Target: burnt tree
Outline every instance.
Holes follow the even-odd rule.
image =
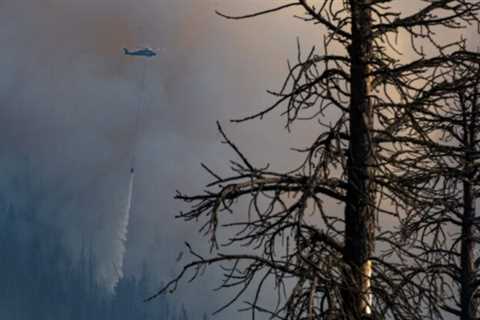
[[[464,61],[455,66],[450,74],[445,74],[443,82],[437,83],[437,90],[429,92],[436,102],[421,109],[411,110],[410,119],[415,121],[415,126],[409,120],[405,125],[415,129],[410,131],[410,147],[403,150],[410,166],[401,169],[404,173],[402,183],[407,186],[414,192],[411,211],[405,216],[403,228],[409,233],[410,243],[409,247],[416,247],[415,252],[404,252],[403,255],[411,255],[421,262],[418,271],[424,273],[438,291],[445,291],[439,303],[444,311],[463,320],[478,319],[478,300],[480,296],[479,260],[479,250],[478,246],[480,221],[476,213],[476,203],[480,196],[480,62],[476,59],[469,62]]]
[[[184,267],[183,271],[155,296],[175,287],[186,273],[193,270],[195,276],[212,263],[222,264],[226,270],[223,287],[238,287],[238,293],[225,307],[236,301],[251,286],[257,290],[249,305],[252,312],[263,312],[280,319],[423,319],[439,315],[436,292],[423,289],[422,272],[405,265],[405,260],[398,258],[403,251],[394,240],[399,235],[392,230],[381,231],[382,223],[401,223],[411,210],[412,193],[406,191],[396,166],[402,166],[401,147],[411,142],[403,133],[412,111],[430,104],[437,91],[448,94],[452,88],[436,88],[455,63],[460,63],[477,55],[466,50],[462,39],[445,42],[436,35],[439,30],[455,30],[476,21],[480,5],[475,1],[458,0],[412,1],[413,13],[404,14],[396,1],[382,0],[318,1],[297,0],[269,9],[241,16],[220,15],[229,19],[240,20],[296,8],[304,13],[298,18],[321,26],[324,37],[320,53],[315,47],[304,55],[299,44],[297,61],[289,66],[287,77],[280,90],[271,92],[276,99],[273,104],[255,114],[232,121],[236,123],[260,118],[282,107],[288,129],[294,122],[313,123],[319,135],[310,145],[297,149],[304,154],[304,160],[290,171],[280,172],[252,164],[219,126],[224,141],[237,154],[237,160],[232,162],[232,175],[223,177],[204,165],[213,178],[205,193],[196,195],[177,194],[177,198],[193,205],[179,216],[188,221],[206,219],[202,229],[209,237],[215,254],[209,258],[201,256],[189,246],[193,260]],[[273,279],[278,297],[276,305],[269,308],[258,304],[269,279]],[[402,57],[398,37],[410,40],[409,57]],[[220,222],[224,213],[236,213],[237,221],[224,224]],[[219,238],[226,238],[219,247]],[[224,252],[227,247],[235,253]]]

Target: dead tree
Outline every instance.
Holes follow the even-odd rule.
[[[455,219],[461,220],[460,247],[460,318],[463,320],[472,320],[477,319],[478,313],[477,309],[478,305],[477,301],[480,292],[477,292],[480,287],[480,279],[477,274],[478,261],[475,261],[475,250],[478,239],[480,224],[476,216],[476,201],[480,196],[479,163],[480,147],[480,69],[476,65],[473,69],[476,77],[472,87],[458,92],[458,105],[460,108],[460,112],[462,124],[460,133],[462,139],[459,144],[464,151],[463,162],[461,169],[462,176],[458,177],[462,180],[463,192],[462,205],[463,209],[460,215],[456,214]]]
[[[415,129],[410,131],[411,148],[402,150],[410,165],[401,169],[404,173],[401,184],[408,184],[410,189],[415,195],[411,202],[413,208],[405,218],[403,227],[409,235],[410,247],[416,248],[415,252],[402,253],[417,258],[419,269],[431,283],[435,283],[436,290],[443,291],[444,295],[439,303],[446,312],[465,320],[478,319],[478,301],[480,296],[479,251],[477,244],[479,240],[480,221],[476,213],[476,202],[480,197],[480,62],[476,60],[469,63],[465,61],[454,68],[436,88],[442,88],[431,95],[437,103],[420,109],[413,110],[410,116],[411,122],[405,125]]]
[[[181,273],[157,294],[173,288],[188,271],[194,270],[194,277],[211,263],[223,264],[226,271],[222,287],[239,287],[238,293],[226,307],[235,301],[251,286],[257,289],[249,306],[253,313],[260,311],[281,319],[422,319],[435,313],[435,304],[426,315],[417,306],[433,302],[434,296],[413,280],[417,272],[404,267],[403,262],[388,254],[376,253],[375,246],[396,246],[386,232],[375,233],[385,217],[398,218],[408,199],[398,183],[392,183],[395,175],[391,168],[396,159],[392,145],[405,143],[398,134],[411,107],[421,108],[424,104],[422,90],[432,91],[435,83],[454,61],[463,61],[474,55],[463,49],[461,40],[442,43],[435,34],[439,30],[457,29],[476,20],[480,5],[477,1],[457,0],[411,1],[422,7],[407,15],[390,7],[396,1],[382,0],[320,0],[314,1],[296,0],[274,8],[242,16],[221,15],[229,19],[246,19],[298,7],[304,11],[303,20],[320,25],[324,36],[321,52],[314,48],[305,55],[300,48],[296,63],[289,66],[289,71],[282,89],[271,93],[276,99],[272,105],[257,113],[234,121],[239,122],[260,118],[282,107],[287,127],[297,121],[309,119],[319,133],[316,141],[298,151],[305,153],[305,160],[297,167],[287,172],[272,171],[268,166],[254,166],[219,126],[224,141],[235,151],[237,158],[232,164],[232,176],[223,177],[204,165],[213,178],[204,194],[192,195],[178,194],[177,198],[191,204],[191,209],[179,215],[186,220],[204,219],[203,231],[208,234],[215,253],[211,258],[202,257],[189,247],[194,260],[186,265]],[[259,300],[266,288],[269,279],[273,279],[278,296],[277,303],[269,308],[260,305]],[[396,39],[402,33],[409,38],[415,56],[411,61],[401,57]],[[235,213],[236,221],[222,224],[225,213]],[[338,210],[332,210],[325,203],[338,203]],[[217,246],[218,237],[226,237],[222,247]],[[225,253],[225,247],[238,253]],[[422,46],[430,47],[424,52]]]

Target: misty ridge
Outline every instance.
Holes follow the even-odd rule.
[[[145,320],[149,319],[188,320],[187,312],[180,301],[173,302],[165,297],[147,305],[143,302],[155,288],[146,268],[137,276],[122,276],[112,289],[107,288],[104,281],[98,279],[98,265],[96,255],[93,249],[95,245],[86,234],[78,257],[73,257],[59,239],[64,238],[63,230],[42,221],[41,212],[42,191],[35,188],[29,175],[16,175],[6,179],[2,186],[0,202],[0,249],[2,256],[0,267],[0,318],[24,320],[33,319],[70,319],[74,320],[113,319]]]

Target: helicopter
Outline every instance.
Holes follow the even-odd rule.
[[[134,56],[139,56],[151,58],[152,57],[157,56],[157,53],[152,50],[153,49],[147,48],[146,48],[138,50],[130,51],[126,48],[124,48],[124,53],[125,55]]]

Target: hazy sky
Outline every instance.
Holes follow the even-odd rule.
[[[251,9],[256,1],[243,1],[239,6],[235,1],[159,0],[85,0],[1,1],[0,20],[0,41],[4,44],[0,56],[0,127],[0,169],[4,178],[0,185],[16,204],[34,201],[44,220],[65,230],[64,242],[75,256],[81,246],[93,244],[101,267],[100,276],[112,284],[117,276],[115,269],[121,247],[122,210],[126,201],[131,154],[136,153],[136,179],[125,261],[125,274],[137,273],[144,262],[160,283],[170,277],[176,269],[175,258],[186,240],[196,238],[197,226],[176,222],[173,217],[182,207],[173,198],[176,189],[187,191],[199,190],[206,178],[200,167],[200,161],[221,169],[231,154],[219,141],[214,122],[246,114],[270,101],[264,90],[277,87],[284,75],[287,58],[295,53],[296,36],[314,28],[281,15],[254,21],[233,23],[215,16],[214,9],[222,9],[232,12]],[[279,166],[288,164],[288,158],[280,152],[292,138],[283,134],[282,125],[277,119],[236,128],[226,126],[250,154],[262,163],[276,155]],[[201,282],[192,290],[183,290],[182,298],[195,297],[194,310],[218,308],[218,303],[212,303],[206,289],[199,298],[197,290],[205,285]],[[148,46],[158,51],[158,57],[150,60],[133,59],[122,55],[122,47],[134,48]],[[28,175],[32,185],[28,193],[12,186],[15,177]],[[139,136],[135,137],[135,117],[139,105],[143,106],[139,115]]]
[[[258,1],[168,0],[21,0],[17,1],[0,1],[0,40],[3,45],[0,54],[0,169],[4,178],[28,173],[33,181],[32,193],[45,221],[61,227],[65,232],[64,242],[75,254],[84,242],[93,242],[105,279],[114,282],[116,275],[112,267],[120,245],[119,230],[127,191],[131,154],[136,153],[136,181],[124,268],[127,274],[138,273],[144,261],[160,282],[168,278],[176,268],[175,258],[186,240],[196,239],[197,226],[176,222],[173,217],[183,206],[172,199],[176,189],[187,191],[199,190],[207,178],[200,168],[201,161],[222,170],[231,154],[220,142],[215,126],[216,119],[225,122],[226,128],[250,156],[261,164],[275,158],[277,167],[286,167],[294,157],[285,152],[298,141],[309,142],[304,138],[315,135],[315,129],[302,129],[295,135],[287,135],[279,118],[271,116],[259,125],[258,121],[240,126],[227,125],[226,119],[247,114],[272,101],[264,90],[278,87],[285,75],[286,59],[295,56],[296,37],[300,35],[307,45],[323,38],[321,29],[304,23],[283,14],[240,22],[227,21],[215,15],[213,10],[242,13],[259,6]],[[198,295],[200,281],[192,290],[181,290],[184,298],[195,297],[196,303],[191,310],[210,310],[219,304],[211,300],[205,289]],[[122,47],[134,48],[150,46],[158,52],[158,57],[150,60],[133,59],[122,55]],[[30,201],[11,187],[7,178],[0,185],[3,192],[11,192],[16,202]],[[135,116],[139,105],[143,105],[139,115],[139,136],[135,137]]]

